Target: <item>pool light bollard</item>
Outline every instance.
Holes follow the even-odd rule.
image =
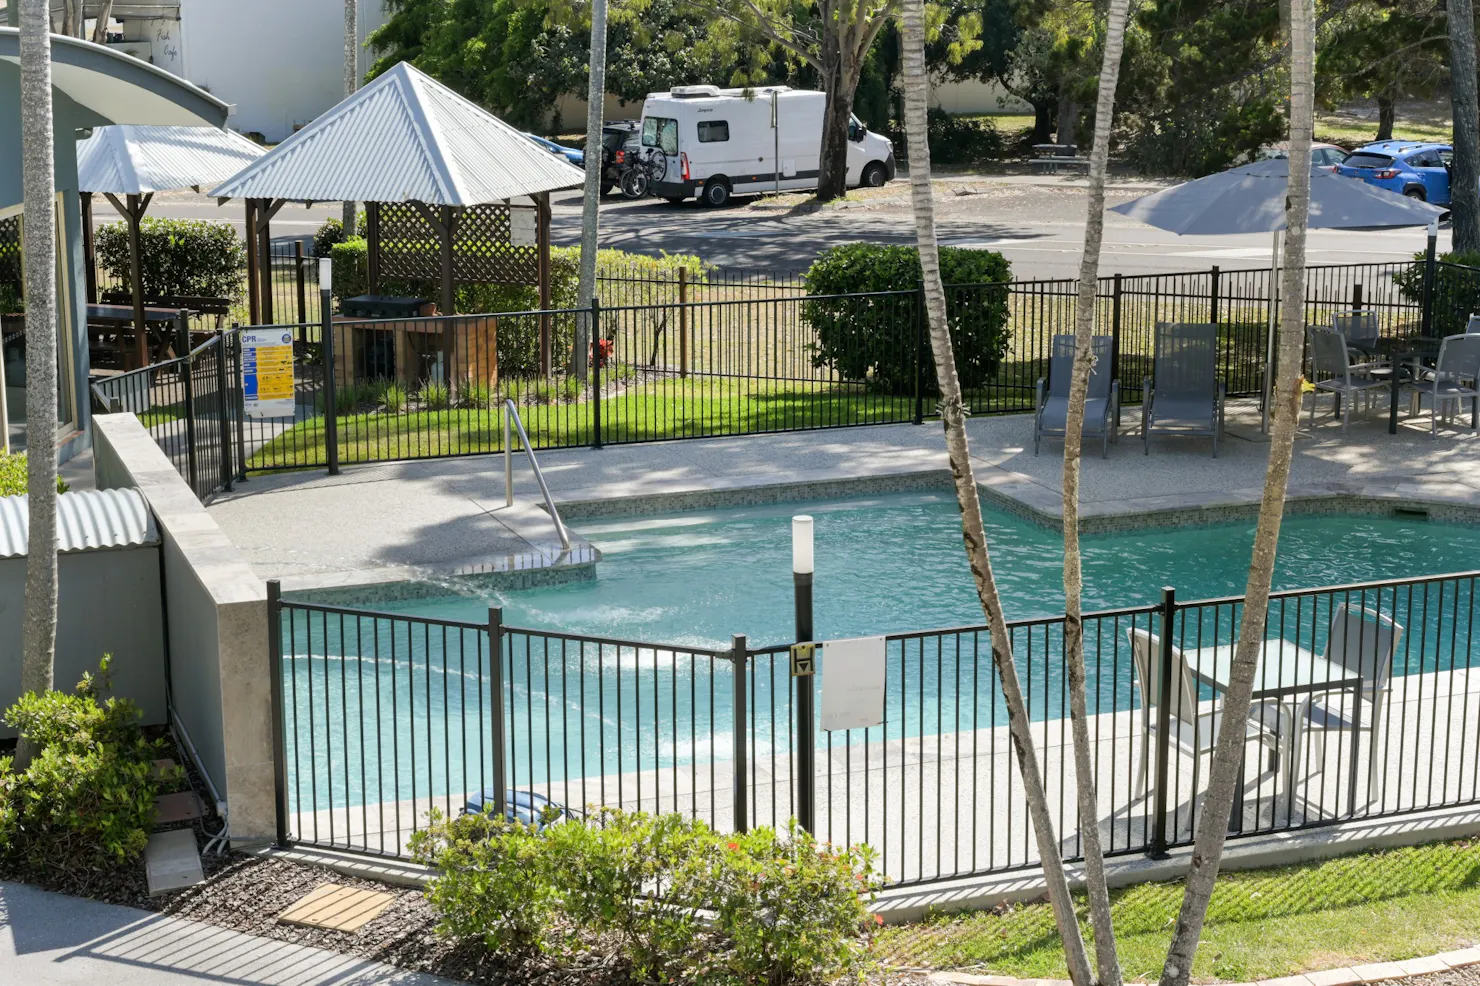
[[[813,517],[799,514],[792,519],[792,562],[795,608],[796,640],[791,653],[791,670],[794,681],[797,726],[796,773],[796,789],[797,823],[809,833],[815,834],[815,722],[814,705],[815,647],[813,621],[814,535]]]
[[[336,403],[334,343],[331,312],[332,306],[332,258],[324,257],[319,259],[319,275],[321,330],[321,360],[324,376],[324,388],[325,411],[324,428],[326,463],[329,476],[338,475],[340,471],[337,442],[337,410]]]

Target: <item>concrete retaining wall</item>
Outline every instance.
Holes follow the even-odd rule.
[[[134,415],[125,413],[95,417],[94,459],[97,487],[137,486],[153,512],[162,538],[165,596],[171,657],[170,670],[175,711],[194,743],[207,771],[229,805],[231,834],[235,842],[266,840],[275,833],[269,667],[265,583],[256,577],[235,545],[227,538]]]

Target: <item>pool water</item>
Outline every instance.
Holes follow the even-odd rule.
[[[697,647],[727,647],[733,634],[744,632],[755,646],[793,640],[789,518],[803,512],[815,517],[815,630],[820,639],[982,624],[983,619],[962,546],[958,508],[948,494],[911,494],[595,521],[571,525],[603,552],[595,580],[516,591],[478,593],[467,588],[439,597],[381,604],[374,608],[421,617],[483,622],[490,604],[503,606],[506,625]],[[1480,558],[1480,528],[1398,517],[1298,516],[1284,519],[1274,587],[1295,589],[1471,570]],[[1174,586],[1182,602],[1243,594],[1253,538],[1252,522],[1084,536],[1082,540],[1085,611],[1155,604],[1163,586]],[[986,517],[989,548],[1007,616],[1014,620],[1063,614],[1061,535],[989,507]]]

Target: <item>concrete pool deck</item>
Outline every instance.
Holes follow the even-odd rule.
[[[359,585],[438,575],[536,569],[572,563],[589,567],[595,555],[577,538],[574,555],[563,557],[526,459],[515,456],[515,505],[506,508],[501,454],[347,467],[335,478],[321,470],[257,476],[212,503],[209,511],[262,578],[282,578],[285,590]],[[563,518],[578,530],[583,517],[949,487],[944,439],[938,422],[919,426],[899,424],[538,452],[539,459]],[[1399,508],[1427,510],[1436,519],[1480,521],[1480,439],[1463,414],[1430,438],[1427,415],[1403,418],[1397,435],[1387,435],[1384,410],[1354,411],[1348,435],[1327,415],[1297,442],[1288,511],[1386,512]],[[1081,488],[1082,528],[1088,532],[1170,524],[1242,520],[1253,516],[1261,492],[1268,445],[1259,436],[1257,406],[1246,401],[1229,403],[1227,432],[1215,460],[1208,439],[1157,437],[1144,456],[1134,407],[1123,414],[1125,432],[1103,460],[1087,446]],[[1031,417],[1018,415],[972,419],[968,426],[979,487],[1003,508],[1052,527],[1061,517],[1062,444],[1046,440],[1041,455],[1033,456]]]

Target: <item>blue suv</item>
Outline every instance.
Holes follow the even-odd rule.
[[[1335,169],[1337,174],[1358,178],[1372,185],[1438,205],[1449,205],[1449,167],[1453,151],[1452,145],[1388,140],[1365,145],[1347,156]]]

